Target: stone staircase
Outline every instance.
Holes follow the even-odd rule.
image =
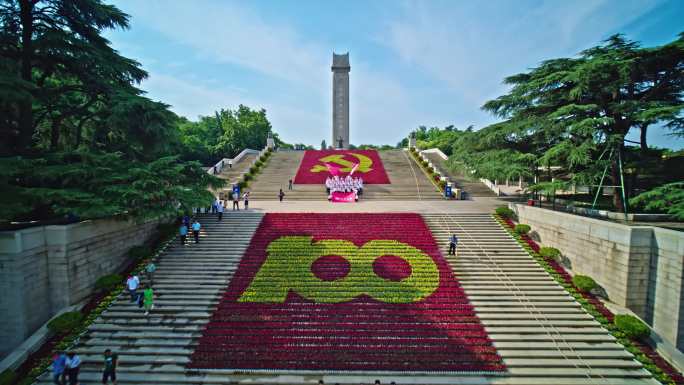
[[[185,367],[204,326],[207,322],[262,218],[261,214],[245,212],[227,212],[220,223],[215,215],[199,214],[198,218],[203,227],[200,233],[200,243],[196,244],[192,241],[183,247],[176,239],[156,261],[157,269],[154,279],[155,307],[147,317],[137,305],[130,302],[126,292],[94,323],[75,349],[82,359],[80,384],[91,384],[100,383],[104,349],[110,348],[119,355],[120,363],[118,371],[119,384],[161,384],[196,383]],[[52,384],[51,379],[44,374],[38,384]],[[142,276],[143,285],[147,283]]]
[[[378,152],[392,184],[365,184],[364,192],[360,199],[367,200],[437,200],[442,199],[441,195],[416,163],[402,150],[389,150]],[[285,200],[309,200],[318,201],[325,200],[327,196],[323,185],[295,184],[292,190],[288,190],[288,179],[294,179],[304,154],[303,151],[275,152],[266,166],[248,188],[251,200],[277,200],[279,189],[283,189],[285,193]]]
[[[220,223],[214,215],[198,215],[203,227],[199,244],[180,245],[176,240],[156,261],[158,268],[155,277],[155,308],[148,317],[123,294],[90,328],[75,349],[83,361],[80,379],[82,384],[100,383],[103,351],[108,348],[119,354],[118,383],[123,385],[142,384],[178,385],[211,384],[316,384],[320,379],[328,383],[352,384],[394,381],[398,384],[436,384],[585,385],[589,384],[622,385],[658,385],[648,372],[561,288],[488,214],[424,214],[423,217],[446,256],[448,235],[455,232],[460,239],[458,256],[446,258],[507,367],[503,374],[485,374],[473,372],[459,374],[296,371],[269,371],[239,372],[221,369],[188,369],[187,364],[205,327],[262,218],[261,213],[228,211]],[[37,383],[47,385],[52,383],[47,373]]]
[[[447,256],[449,235],[454,232],[459,239],[458,255],[447,259],[508,368],[507,379],[498,379],[491,383],[522,384],[610,384],[615,385],[658,384],[644,368],[596,321],[589,315],[535,262],[489,214],[422,214],[443,251]]]
[[[451,181],[459,188],[465,191],[468,197],[493,197],[497,195],[484,184],[476,180],[471,180],[459,173],[449,170],[446,166],[446,161],[438,155],[434,153],[425,153],[426,157],[443,172],[445,172]]]

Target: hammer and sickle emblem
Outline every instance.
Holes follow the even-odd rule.
[[[350,172],[355,164],[343,158],[346,155],[350,155],[358,159],[359,166],[356,172],[366,173],[372,171],[371,165],[373,163],[371,159],[364,155],[350,152],[345,154],[337,154],[329,155],[318,160],[322,163],[333,163],[341,166],[340,171],[343,172]],[[325,165],[317,164],[309,172],[327,172],[328,170]]]

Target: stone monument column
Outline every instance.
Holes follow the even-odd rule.
[[[349,74],[350,70],[349,53],[338,55],[333,52],[333,63],[331,69],[333,73],[333,95],[332,138],[331,143],[338,148],[349,149]]]

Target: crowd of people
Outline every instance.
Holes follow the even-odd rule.
[[[358,202],[359,195],[363,194],[363,180],[361,177],[357,178],[352,177],[348,175],[345,177],[341,177],[337,176],[327,177],[325,182],[326,190],[328,194],[328,199],[330,202],[333,198],[333,193],[337,192],[350,193],[354,193],[354,200]]]
[[[334,176],[332,177],[327,177],[325,183],[326,189],[329,194],[333,192],[353,192],[357,194],[357,195],[361,195],[363,191],[363,180],[361,177],[357,178],[352,177],[348,175],[345,177]]]

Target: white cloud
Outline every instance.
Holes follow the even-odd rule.
[[[273,77],[311,86],[320,84],[329,65],[330,50],[313,44],[287,25],[269,22],[240,3],[217,2],[211,3],[192,1],[131,1],[125,3],[125,8],[135,16],[134,22],[143,23],[149,28],[155,29],[175,41],[192,48],[205,59],[234,64]]]
[[[503,78],[536,65],[542,60],[553,57],[573,55],[589,45],[595,44],[623,26],[657,6],[658,1],[623,1],[618,4],[601,1],[582,1],[562,2],[551,0],[542,2],[535,8],[511,1],[485,2],[460,2],[458,6],[443,7],[433,2],[404,2],[403,14],[389,23],[380,40],[406,62],[452,88],[462,96],[463,100],[477,108],[490,96],[505,91],[501,83]]]

